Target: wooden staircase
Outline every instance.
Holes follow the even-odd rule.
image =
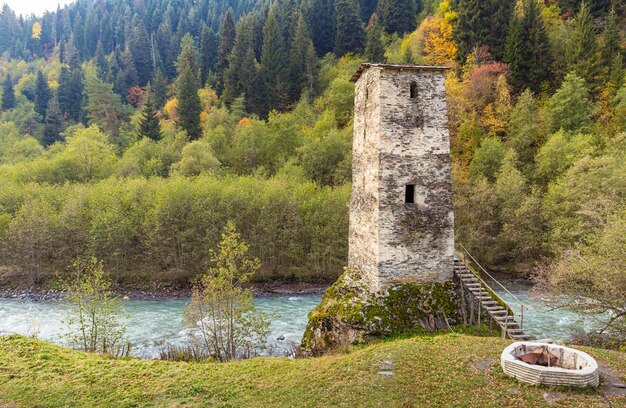
[[[463,262],[459,259],[455,259],[454,264],[454,272],[460,281],[464,292],[470,294],[475,300],[481,309],[501,328],[503,338],[509,337],[514,340],[521,341],[532,339],[530,335],[525,334],[521,324],[517,322],[511,308],[499,298],[494,299],[495,291],[487,285],[487,283]]]

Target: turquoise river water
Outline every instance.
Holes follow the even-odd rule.
[[[133,347],[132,354],[146,359],[157,358],[159,349],[168,344],[181,344],[188,340],[188,332],[182,321],[182,311],[188,299],[161,299],[157,300],[131,300],[124,303],[125,309],[129,316],[127,335]],[[64,317],[68,307],[63,301],[40,301],[9,299],[0,299],[0,335],[16,333],[32,336],[59,344],[65,344],[62,335]],[[268,340],[275,350],[274,355],[285,355],[290,341],[299,342],[306,327],[308,313],[321,301],[321,295],[286,295],[260,296],[255,298],[255,306],[272,314],[271,333]],[[553,309],[547,299],[523,286],[513,287],[512,293],[526,305],[524,325],[527,332],[540,338],[549,337],[556,339],[564,339],[568,337],[571,329],[580,323],[580,317],[572,313]],[[510,301],[510,296],[501,294],[505,300]],[[515,310],[516,304],[511,301],[511,305]]]

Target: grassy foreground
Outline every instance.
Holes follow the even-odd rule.
[[[237,407],[337,407],[490,406],[535,407],[547,405],[542,394],[547,388],[527,386],[505,376],[499,366],[499,354],[508,341],[492,337],[446,334],[434,336],[423,336],[377,343],[349,353],[309,359],[262,358],[234,363],[184,363],[127,359],[114,359],[65,349],[58,346],[16,335],[0,338],[0,407],[39,406],[44,407],[77,406],[81,407],[180,406]],[[607,406],[607,401],[594,390],[557,389],[565,398],[553,404],[559,406]],[[626,373],[626,354],[604,350],[586,349],[602,364],[622,373]],[[476,365],[490,358],[498,360],[491,369],[479,370]],[[626,406],[626,398],[611,399],[612,406]],[[388,370],[386,361],[391,361],[393,375],[378,374],[379,370]]]

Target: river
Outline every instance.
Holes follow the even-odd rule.
[[[133,347],[132,354],[142,358],[150,359],[158,356],[158,351],[166,344],[182,344],[187,340],[188,334],[182,320],[182,311],[188,299],[159,299],[157,300],[130,300],[124,302],[124,308],[129,316],[127,335]],[[62,301],[41,301],[10,299],[0,299],[0,335],[16,333],[32,336],[59,344],[65,344],[62,335],[63,325],[62,321],[69,307]],[[271,314],[271,333],[267,341],[275,348],[274,355],[285,355],[291,341],[299,342],[306,327],[308,313],[322,300],[320,295],[308,294],[304,295],[283,295],[259,296],[255,298],[255,306]],[[550,337],[556,339],[566,339],[570,333],[570,329],[578,325],[580,317],[573,313],[560,310],[551,310],[551,306],[547,299],[529,290],[529,286],[517,285],[509,290],[529,307],[525,312],[524,327],[528,333],[539,338]],[[506,301],[510,301],[510,295],[499,293]],[[509,302],[513,309],[517,307],[514,302]]]

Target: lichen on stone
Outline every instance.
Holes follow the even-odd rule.
[[[346,269],[343,275],[326,292],[320,305],[309,313],[309,322],[303,338],[302,346],[307,354],[316,355],[345,345],[362,343],[374,338],[379,338],[414,331],[418,326],[431,330],[440,326],[446,317],[455,317],[458,309],[455,292],[455,284],[451,281],[429,284],[408,283],[395,285],[376,292],[371,291],[368,286],[354,270]]]

